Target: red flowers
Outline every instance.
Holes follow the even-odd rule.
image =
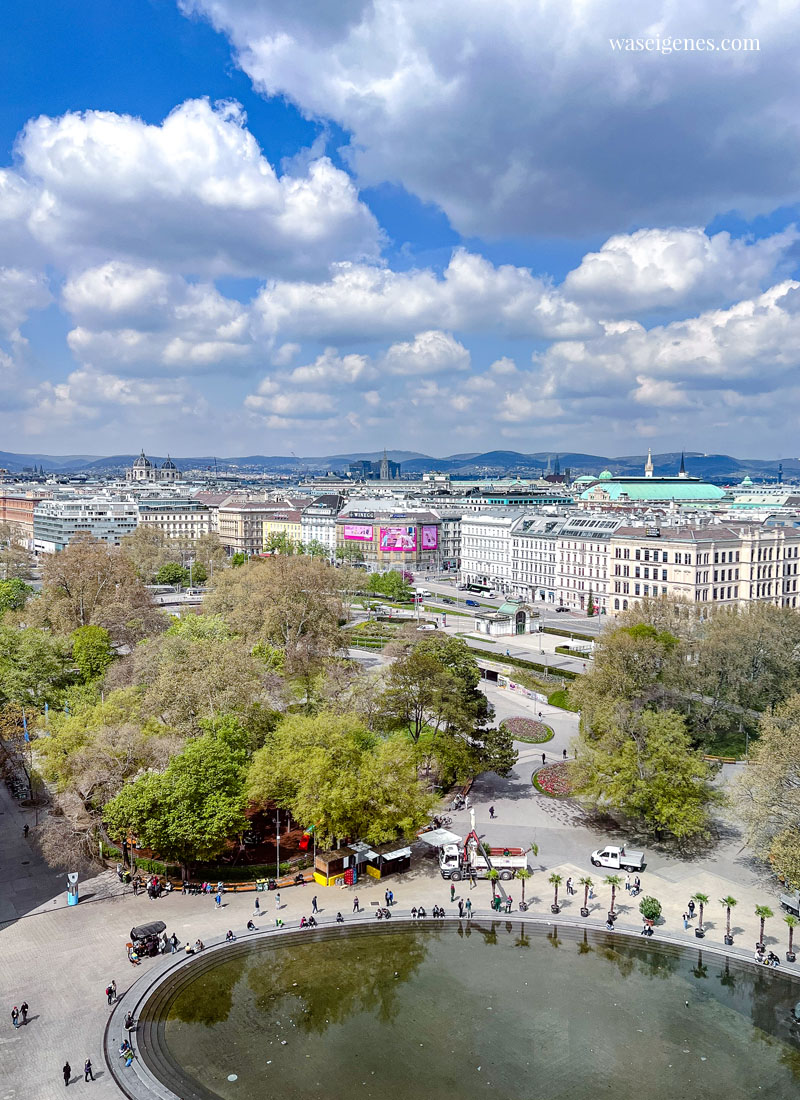
[[[516,716],[504,720],[502,724],[516,740],[534,743],[540,743],[548,741],[553,738],[553,731],[541,721],[522,716]]]
[[[565,762],[559,762],[540,768],[535,774],[535,784],[540,791],[552,797],[569,797],[573,792],[569,773],[570,765]]]

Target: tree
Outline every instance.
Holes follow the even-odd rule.
[[[709,896],[703,893],[695,893],[693,896],[693,900],[698,903],[699,909],[699,919],[698,924],[699,928],[703,929],[703,922],[704,908],[709,902]]]
[[[34,589],[19,578],[14,578],[7,580],[0,580],[0,618],[8,610],[19,610],[23,608],[28,598],[34,593]]]
[[[673,682],[685,675],[679,640],[668,631],[660,631],[646,622],[603,632],[596,645],[592,670],[575,683],[575,692],[586,722],[593,726],[596,713],[610,701],[625,702],[629,705],[651,705],[666,694],[671,694]]]
[[[244,565],[248,562],[249,558],[247,554],[242,552],[236,552],[231,556],[230,563],[232,567],[236,568]]]
[[[584,909],[588,909],[588,900],[589,892],[593,887],[594,883],[590,876],[584,876],[579,879],[579,885],[584,886]]]
[[[662,910],[661,903],[655,898],[651,896],[644,896],[639,903],[639,910],[645,920],[655,922],[660,918]]]
[[[734,790],[735,803],[744,821],[746,838],[762,858],[769,858],[775,870],[800,886],[800,836],[797,829],[800,818],[800,694],[795,694],[771,713],[763,715],[759,724],[760,735],[751,755],[752,764],[739,779]]]
[[[794,929],[800,924],[800,920],[793,914],[786,914],[783,918],[789,930],[788,937],[788,955],[793,955],[793,939]]]
[[[709,826],[709,808],[721,798],[711,783],[713,770],[692,745],[683,716],[673,711],[642,710],[638,714],[619,707],[590,729],[584,725],[579,738],[577,759],[572,769],[573,782],[579,797],[593,806],[616,810],[650,828],[667,831],[680,840],[705,834]]]
[[[759,919],[760,923],[759,943],[763,944],[764,940],[764,928],[766,920],[772,918],[774,914],[770,907],[763,905],[756,905],[755,910],[755,916]]]
[[[590,617],[594,616],[596,609],[593,595],[590,589],[588,598],[587,607],[587,616]]]
[[[170,561],[174,560],[175,543],[157,527],[141,522],[130,535],[124,536],[121,540],[121,551],[130,562],[141,580],[146,584],[153,583],[159,570]]]
[[[227,564],[227,555],[217,532],[208,532],[195,539],[191,545],[191,553],[195,562],[195,567],[202,565],[207,572],[207,576],[213,577],[214,571],[221,572]]]
[[[62,552],[47,557],[42,570],[42,596],[28,606],[26,615],[33,624],[68,633],[81,626],[98,625],[106,628],[114,641],[132,644],[165,625],[165,616],[153,605],[150,595],[136,574],[130,562],[119,549],[89,535],[77,534]]]
[[[306,555],[314,558],[327,560],[329,556],[329,551],[327,547],[318,540],[313,539],[302,546],[302,552]]]
[[[343,563],[354,564],[359,564],[364,562],[365,558],[363,550],[354,545],[343,545],[337,547],[335,551],[335,556],[337,560]]]
[[[532,876],[532,872],[527,867],[516,870],[516,878],[520,880],[521,884],[521,898],[523,905],[525,902],[525,889],[526,883]]]
[[[402,737],[379,738],[368,730],[357,716],[322,712],[314,716],[296,714],[285,717],[253,758],[246,785],[251,799],[260,806],[273,802],[285,809],[305,828],[315,827],[319,843],[328,844],[343,838],[363,838],[375,844],[403,835],[411,835],[426,821],[434,802],[419,786],[414,748]]]
[[[104,816],[112,835],[122,839],[130,832],[137,837],[139,845],[151,848],[167,860],[179,862],[186,874],[192,862],[211,860],[224,851],[229,839],[246,827],[244,782],[246,755],[238,745],[231,745],[222,735],[207,733],[188,742],[182,753],[172,759],[162,773],[149,772],[127,785],[105,806]]]
[[[605,884],[611,886],[611,903],[609,911],[612,915],[615,911],[615,904],[616,890],[621,884],[621,878],[617,875],[608,875],[604,880]]]
[[[558,893],[559,887],[563,879],[561,875],[557,873],[553,873],[549,876],[548,881],[554,888],[554,898],[553,907],[554,911],[558,911]]]
[[[42,710],[46,704],[55,705],[62,703],[65,689],[74,679],[71,664],[71,646],[69,640],[59,635],[53,636],[50,632],[30,627],[16,630],[11,627],[0,624],[0,702],[12,702]]]
[[[283,555],[293,555],[301,553],[301,544],[295,540],[291,539],[285,530],[280,532],[271,532],[266,539],[263,550],[267,553]]]
[[[512,771],[519,757],[518,751],[514,746],[513,737],[502,722],[498,727],[476,728],[472,742],[474,747],[477,751],[480,767],[485,771],[492,771],[502,777],[507,777]]]
[[[89,625],[78,628],[71,634],[73,658],[85,682],[101,678],[114,658],[109,632],[101,626]]]
[[[32,555],[23,544],[20,530],[8,523],[1,523],[0,528],[0,580],[27,579],[31,576]]]
[[[184,584],[188,573],[179,562],[169,561],[160,567],[156,575],[156,583],[160,585],[172,585],[179,586]]]
[[[381,573],[371,573],[367,589],[371,592],[384,595],[388,599],[398,602],[406,602],[412,598],[411,590],[402,573],[395,570],[391,570]]]
[[[738,900],[729,895],[720,900],[720,904],[726,909],[726,938],[731,940],[731,910],[737,903]]]
[[[496,889],[499,878],[499,873],[496,868],[490,868],[488,875],[492,890],[492,895],[493,901],[496,896]]]
[[[233,632],[239,635],[251,647],[258,642],[267,642],[284,649],[286,675],[299,680],[310,706],[314,678],[333,655],[341,652],[344,643],[339,624],[344,616],[337,584],[337,570],[320,561],[303,556],[277,556],[252,561],[219,577],[205,601],[206,613],[221,615]]]

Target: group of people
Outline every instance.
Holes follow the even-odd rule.
[[[86,1058],[84,1065],[84,1082],[94,1081],[92,1064],[90,1059]],[[62,1071],[65,1087],[70,1084],[72,1073],[71,1064],[67,1061],[63,1067]],[[133,1053],[131,1050],[130,1056],[132,1062]],[[126,1061],[126,1065],[130,1065],[130,1061]]]
[[[305,916],[301,917],[299,928],[313,927],[317,927],[317,922],[312,912],[312,914],[307,918]]]
[[[29,1010],[29,1007],[26,1001],[23,1001],[21,1006],[13,1006],[11,1014],[13,1027],[16,1029],[20,1026],[20,1018],[23,1025],[27,1024],[27,1018]]]
[[[186,955],[193,955],[198,952],[203,950],[205,946],[202,940],[198,938],[193,946],[187,941],[185,948]]]
[[[769,967],[778,967],[780,964],[779,956],[771,950],[767,952],[762,943],[757,943],[754,956],[756,962]]]
[[[152,875],[143,881],[137,873],[133,878],[132,883],[134,896],[137,896],[144,885],[145,889],[150,900],[155,900],[163,895],[171,893],[173,889],[172,883],[167,879],[162,882],[160,878],[156,875]],[[118,864],[118,877],[121,875],[120,881],[124,881],[124,876],[127,872],[121,872]]]
[[[625,883],[625,890],[633,897],[638,895],[641,890],[641,881],[639,875],[636,875],[632,881],[630,874],[627,873]]]

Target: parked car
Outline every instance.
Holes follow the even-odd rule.
[[[556,612],[568,612],[569,608],[566,606],[558,606],[555,608]]]

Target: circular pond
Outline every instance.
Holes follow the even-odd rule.
[[[456,923],[336,928],[232,945],[181,968],[152,995],[139,1016],[139,1054],[152,1071],[185,1100],[296,1100],[374,1098],[448,1100],[464,1095],[494,1095],[508,1100],[594,1100],[599,1095],[653,1100],[772,1097],[776,1100],[796,1096],[800,1081],[800,1035],[791,1018],[800,987],[784,973],[727,961],[717,954],[593,932],[510,921],[475,921],[468,927]]]

